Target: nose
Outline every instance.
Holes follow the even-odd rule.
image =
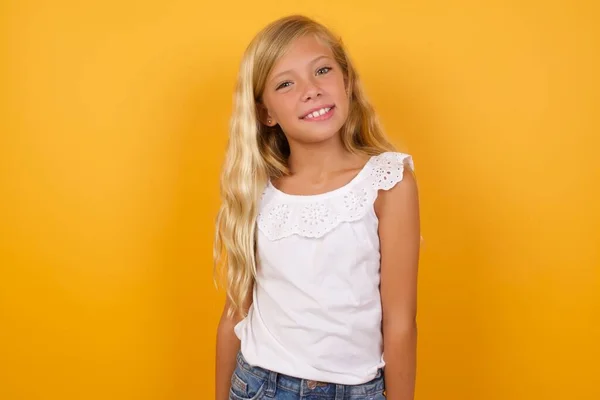
[[[308,80],[305,84],[303,93],[302,98],[304,102],[308,101],[312,99],[314,100],[322,95],[322,92],[319,86],[315,84],[312,80]]]

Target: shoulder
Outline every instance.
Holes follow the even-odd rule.
[[[382,189],[386,189],[390,188],[385,184],[393,185],[402,180],[404,171],[407,170],[414,171],[415,167],[412,155],[400,152],[384,152],[371,158],[370,162],[373,173],[373,176],[382,187]]]
[[[375,156],[370,160],[372,185],[377,189],[381,189],[385,191],[395,190],[396,186],[411,186],[416,187],[416,180],[414,174],[415,167],[412,155],[400,152],[385,152]]]
[[[386,152],[376,156],[372,160],[373,173],[372,171],[373,184],[379,192],[375,204],[375,211],[379,217],[398,214],[403,208],[405,212],[417,211],[418,205],[418,186],[414,171],[415,167],[412,155],[400,152]]]

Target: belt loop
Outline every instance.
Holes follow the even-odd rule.
[[[336,400],[343,400],[345,395],[345,386],[340,384],[336,384],[335,399]]]
[[[277,379],[278,375],[275,371],[270,371],[266,386],[265,395],[270,398],[274,398],[276,393],[277,385]]]

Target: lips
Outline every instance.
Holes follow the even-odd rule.
[[[300,117],[300,119],[304,119],[309,120],[309,119],[318,118],[318,117],[326,114],[330,111],[336,106],[332,105],[325,105],[323,106],[314,108],[308,111],[307,113]]]

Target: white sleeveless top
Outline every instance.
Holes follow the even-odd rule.
[[[387,152],[371,158],[354,179],[341,188],[318,195],[291,195],[281,192],[269,183],[264,191],[257,220],[257,251],[258,273],[248,316],[235,327],[236,334],[241,341],[241,352],[250,364],[288,375],[310,380],[350,385],[368,382],[376,376],[378,369],[384,366],[381,325],[382,317],[379,287],[380,258],[377,217],[373,205],[380,189],[387,190],[402,180],[404,165],[415,169],[410,155],[394,152]]]

